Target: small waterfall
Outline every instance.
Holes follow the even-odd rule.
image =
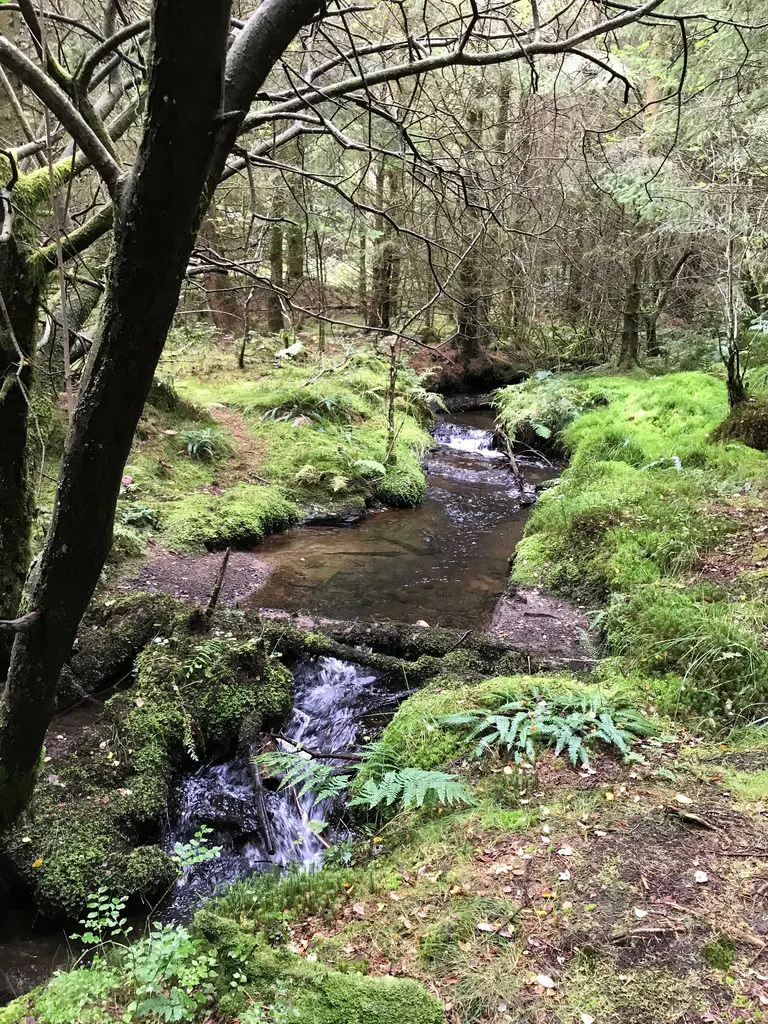
[[[324,845],[309,823],[332,819],[335,801],[330,800],[313,807],[310,794],[300,799],[292,788],[264,794],[274,842],[274,853],[270,852],[254,800],[253,784],[246,759],[239,757],[225,764],[205,766],[181,780],[178,792],[177,809],[166,839],[166,849],[171,853],[176,842],[187,842],[203,824],[214,830],[209,844],[222,846],[221,857],[187,869],[171,897],[170,913],[176,917],[221,885],[260,870],[297,863],[307,866],[319,862]],[[379,678],[364,668],[332,658],[302,661],[295,669],[295,700],[293,712],[282,733],[281,749],[291,751],[301,745],[309,750],[323,752],[352,750],[360,746],[365,737],[366,719],[395,706],[405,694],[393,694]],[[323,762],[343,765],[343,761]]]
[[[475,454],[485,458],[504,458],[504,454],[494,449],[494,434],[492,430],[477,428],[443,420],[435,430],[433,435],[436,442],[441,446],[453,449],[462,452]]]

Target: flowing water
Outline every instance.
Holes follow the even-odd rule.
[[[521,539],[535,485],[557,475],[558,469],[537,461],[520,459],[520,467],[529,485],[522,494],[503,454],[493,448],[493,420],[490,411],[455,413],[441,422],[434,435],[437,444],[427,459],[427,494],[419,508],[373,513],[351,528],[304,526],[267,539],[257,553],[274,567],[270,578],[247,602],[251,606],[311,612],[339,619],[426,621],[431,625],[482,628],[488,625],[494,606],[506,586],[509,557]]]
[[[178,806],[166,841],[170,853],[177,842],[186,843],[203,824],[213,829],[209,844],[222,846],[222,856],[186,870],[171,899],[170,913],[183,913],[202,895],[255,871],[297,863],[307,867],[318,862],[329,838],[339,839],[340,831],[333,824],[339,803],[330,798],[313,807],[310,794],[300,798],[294,788],[265,792],[268,833],[254,803],[254,784],[245,758],[239,757],[225,764],[206,766],[183,779],[178,789]],[[314,753],[343,753],[359,750],[375,720],[388,715],[407,694],[395,691],[370,670],[331,658],[320,658],[301,662],[294,668],[295,700],[292,715],[283,730],[278,748],[289,753],[303,748]],[[343,758],[323,762],[344,767]]]

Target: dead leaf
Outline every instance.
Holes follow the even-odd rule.
[[[555,981],[549,976],[542,974],[537,974],[534,979],[535,983],[546,989],[554,989],[557,987]]]

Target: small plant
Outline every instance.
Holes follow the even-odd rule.
[[[135,1020],[147,1018],[164,1022],[196,1020],[198,1011],[210,1001],[214,994],[214,983],[218,976],[216,953],[206,949],[202,940],[192,938],[188,930],[182,926],[163,924],[155,922],[147,938],[129,948],[130,981],[135,997],[128,1005],[122,1019],[127,1024]]]
[[[476,802],[464,783],[454,774],[435,770],[431,771],[413,768],[405,768],[387,772],[377,781],[370,779],[365,781],[351,802],[354,806],[363,806],[371,810],[383,805],[388,807],[397,804],[404,809],[430,807],[439,804],[446,806],[471,805]]]
[[[204,428],[188,429],[180,431],[179,437],[184,446],[181,453],[187,455],[191,458],[198,461],[210,461],[229,454],[230,448],[228,444],[221,434],[210,427]]]
[[[279,788],[296,787],[300,798],[309,793],[313,794],[313,806],[325,799],[336,796],[347,790],[351,781],[351,775],[344,773],[340,774],[337,769],[299,753],[277,753],[267,752],[258,757],[259,766],[265,774],[273,777],[281,774]]]
[[[160,520],[156,511],[141,503],[136,502],[125,505],[118,506],[117,518],[120,523],[127,526],[142,528],[160,529]]]
[[[85,945],[103,945],[108,942],[115,943],[125,942],[132,929],[127,924],[127,919],[123,914],[127,902],[126,898],[111,894],[106,886],[101,886],[96,892],[91,894],[87,902],[88,914],[78,922],[86,929],[82,932],[70,935],[71,940],[79,941]]]
[[[178,864],[179,868],[183,871],[195,865],[215,859],[221,856],[222,846],[209,846],[209,837],[213,834],[213,830],[203,824],[191,840],[186,843],[174,843],[174,853],[172,859]]]
[[[447,806],[474,803],[474,799],[464,783],[454,774],[410,768],[386,771],[378,779],[372,778],[366,779],[350,802],[350,806],[361,806],[371,810],[383,806],[390,807],[396,804],[403,809],[430,807],[439,804]],[[284,774],[279,787],[297,786],[301,797],[311,792],[314,796],[314,804],[346,791],[352,783],[352,775],[295,753],[270,753],[259,756],[259,765],[268,774]]]
[[[474,745],[473,756],[480,757],[491,748],[500,748],[511,752],[516,763],[535,760],[537,747],[552,747],[556,757],[565,751],[573,765],[589,763],[588,742],[599,741],[618,750],[624,756],[629,755],[632,739],[650,734],[652,730],[644,717],[630,708],[611,708],[603,704],[600,695],[561,695],[535,689],[531,696],[506,703],[495,710],[483,709],[445,716],[439,722],[445,726],[470,728],[465,742]]]

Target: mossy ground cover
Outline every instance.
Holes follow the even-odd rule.
[[[388,460],[388,365],[374,356],[337,356],[323,363],[277,366],[263,363],[243,372],[217,364],[205,372],[190,373],[191,365],[175,366],[175,383],[147,404],[128,464],[117,518],[116,556],[139,556],[149,535],[168,550],[199,552],[229,546],[247,547],[311,514],[347,512],[361,514],[373,503],[396,507],[417,505],[424,496],[425,480],[420,458],[430,445],[428,397],[415,374],[403,369],[396,396],[394,449]]]
[[[549,439],[571,458],[560,482],[541,496],[516,555],[513,577],[520,582],[535,582],[577,597],[598,611],[596,636],[604,636],[606,652],[615,656],[614,671],[637,671],[647,678],[666,711],[685,714],[691,710],[715,724],[727,710],[750,717],[750,709],[768,695],[768,659],[763,643],[767,611],[764,590],[752,573],[709,579],[698,572],[711,552],[727,547],[741,530],[744,509],[761,518],[768,484],[767,456],[739,442],[712,440],[727,411],[726,389],[719,379],[698,373],[678,373],[656,378],[580,377],[545,379],[499,392],[500,421],[513,433],[543,425]],[[562,391],[570,395],[567,415],[562,412]]]

